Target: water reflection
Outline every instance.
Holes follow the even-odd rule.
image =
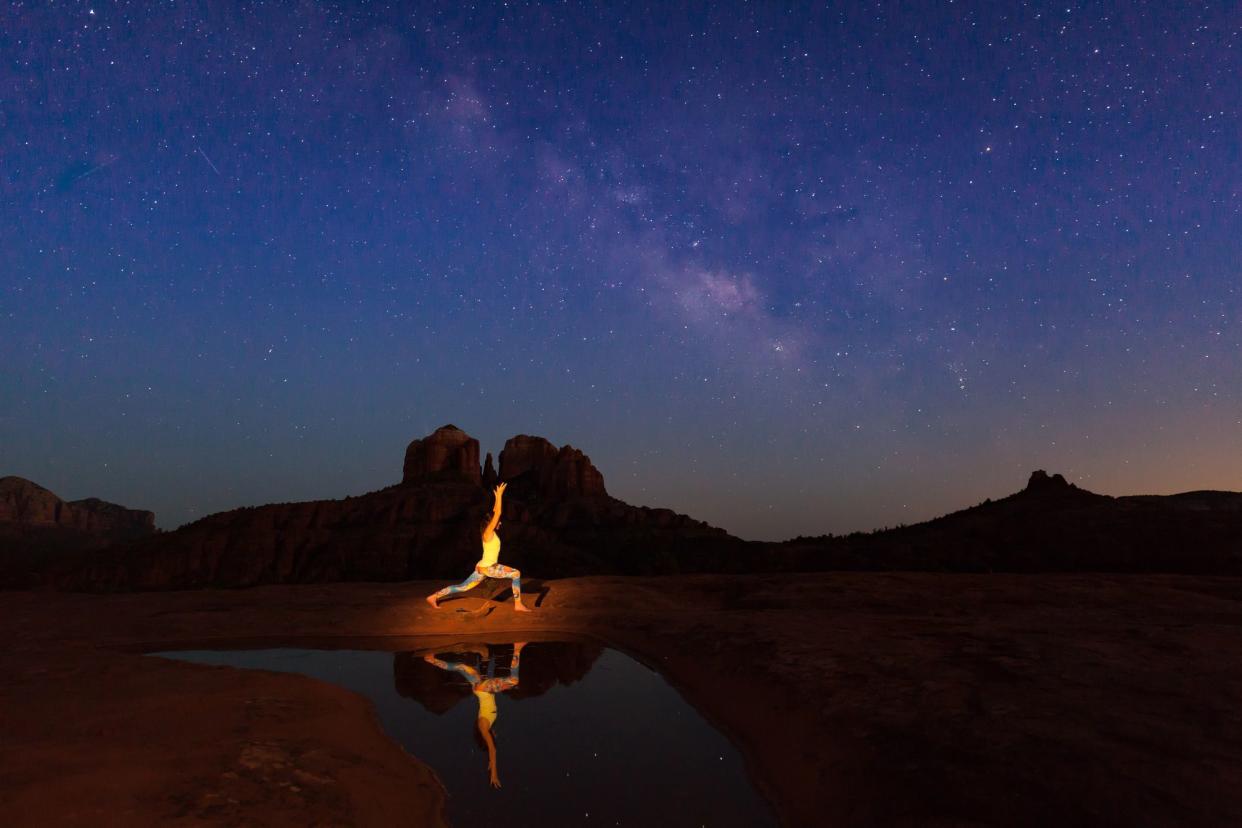
[[[620,652],[590,643],[536,641],[524,644],[442,639],[423,648],[404,652],[294,649],[168,652],[159,655],[196,662],[299,673],[337,684],[369,697],[384,728],[405,750],[432,766],[446,789],[448,821],[457,828],[495,825],[499,813],[509,827],[581,824],[636,826],[705,826],[749,828],[774,824],[771,813],[748,782],[741,756],[655,672]],[[498,766],[504,760],[503,788]]]
[[[511,645],[501,644],[459,643],[435,652],[415,651],[395,654],[394,673],[398,693],[415,699],[432,712],[442,715],[471,693],[478,704],[475,725],[476,742],[488,755],[488,778],[492,787],[500,788],[495,729],[498,713],[496,694],[514,692],[522,685],[521,666],[522,652],[529,642],[521,641]],[[515,699],[536,697],[558,684],[568,684],[585,677],[603,648],[563,642],[544,642],[531,650],[538,655],[527,668],[527,693],[512,693]],[[431,675],[419,667],[422,663],[438,669]]]
[[[518,686],[520,682],[520,663],[521,653],[527,642],[516,642],[514,646],[507,676],[497,677],[495,673],[497,664],[489,645],[479,645],[473,652],[482,658],[486,667],[486,678],[475,668],[463,662],[441,660],[432,654],[424,655],[424,661],[443,670],[453,672],[465,678],[478,702],[477,731],[488,752],[489,783],[496,788],[501,787],[498,772],[495,740],[492,733],[498,715],[495,694],[505,692]]]
[[[444,675],[443,671],[426,663],[425,656],[429,654],[477,667],[490,657],[503,666],[509,644],[464,641],[422,649],[396,653],[393,660],[393,670],[396,690],[401,696],[413,700],[430,712],[442,715],[473,694],[468,683]],[[535,698],[560,685],[568,686],[577,683],[587,676],[604,650],[602,646],[587,643],[556,641],[536,641],[523,650],[521,683],[506,692],[506,698],[515,701]]]

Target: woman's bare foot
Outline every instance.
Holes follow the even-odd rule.
[[[514,610],[518,612],[531,612],[532,610],[524,605],[521,600],[517,600],[514,605]]]
[[[430,595],[425,599],[430,606],[434,609],[438,609],[438,604],[435,595]]]

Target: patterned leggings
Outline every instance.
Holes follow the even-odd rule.
[[[515,649],[510,664],[509,675],[504,678],[497,678],[491,677],[484,679],[478,670],[465,663],[445,661],[433,658],[434,663],[442,669],[455,672],[464,677],[472,685],[472,690],[480,692],[501,693],[519,685],[520,676],[520,650]],[[495,670],[496,665],[494,659],[490,657],[487,660],[489,675]]]
[[[434,598],[438,601],[447,595],[460,593],[472,589],[488,577],[500,579],[511,579],[511,589],[515,600],[521,599],[520,571],[500,564],[494,564],[487,567],[476,567],[469,577],[459,584],[446,587],[435,594]]]

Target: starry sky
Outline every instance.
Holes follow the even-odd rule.
[[[497,454],[508,436],[534,433],[585,450],[623,501],[681,511],[753,540],[906,524],[1017,490],[1037,467],[1108,495],[1242,487],[1242,6],[1234,2],[944,3],[137,3],[9,2],[0,7],[0,473],[28,477],[69,499],[94,496],[153,511],[164,529],[234,506],[358,494],[398,482],[406,442],[452,422]]]

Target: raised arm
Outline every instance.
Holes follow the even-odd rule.
[[[498,775],[497,760],[495,743],[489,727],[483,727],[483,720],[479,721],[479,730],[487,748],[489,760],[488,759],[489,780],[492,787],[500,789],[501,785]]]
[[[494,491],[494,506],[492,515],[488,524],[483,533],[483,538],[486,539],[490,538],[500,520],[502,508],[502,497],[507,484],[503,482],[497,485]]]

